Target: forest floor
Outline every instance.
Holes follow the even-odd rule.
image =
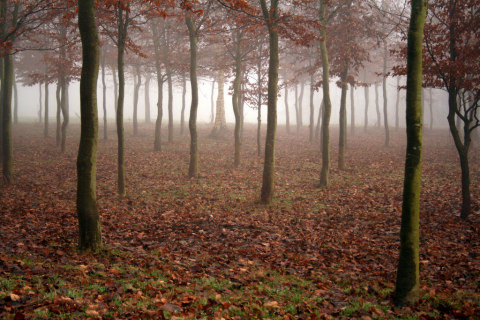
[[[131,125],[126,127],[126,170],[128,197],[120,200],[116,194],[116,128],[109,127],[109,141],[98,140],[97,192],[105,249],[95,253],[77,252],[76,183],[76,155],[78,148],[79,127],[77,123],[69,127],[67,153],[62,155],[53,138],[44,139],[41,125],[21,124],[14,127],[16,184],[7,187],[0,181],[0,319],[95,318],[118,319],[338,319],[480,319],[480,146],[475,146],[470,153],[473,209],[468,221],[459,221],[460,197],[460,174],[458,158],[447,130],[425,130],[421,203],[420,265],[421,301],[413,307],[396,308],[392,302],[398,257],[405,149],[405,130],[391,131],[391,148],[384,148],[384,132],[379,128],[369,128],[369,134],[358,128],[354,136],[349,135],[345,171],[337,171],[338,128],[332,127],[330,186],[319,189],[320,156],[318,143],[309,144],[307,127],[299,134],[287,135],[281,126],[277,129],[275,203],[270,206],[259,205],[263,160],[256,156],[255,125],[246,125],[240,169],[233,169],[233,131],[223,139],[208,139],[209,125],[199,125],[199,179],[188,179],[189,136],[176,134],[174,143],[164,143],[162,152],[152,152],[154,125],[140,125],[140,135],[133,138]]]

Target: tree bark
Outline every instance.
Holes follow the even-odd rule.
[[[45,84],[45,106],[44,124],[44,137],[47,138],[49,137],[49,131],[48,133],[49,127],[49,118],[48,120],[49,114],[49,92],[48,87],[49,85],[47,80],[46,79],[44,86]]]
[[[168,142],[173,144],[174,138],[173,132],[174,128],[173,109],[173,88],[171,71],[169,67],[167,69],[167,75],[168,95],[168,112],[169,116],[168,133]]]
[[[122,6],[118,6],[118,16],[119,20],[118,29],[117,59],[118,77],[118,99],[116,117],[118,148],[117,170],[118,176],[118,193],[120,198],[124,198],[126,194],[125,165],[125,148],[124,127],[123,116],[124,106],[125,84],[124,63],[125,47],[125,43],[129,21],[129,10],[125,10],[125,17]]]
[[[149,93],[150,87],[151,75],[149,72],[146,76],[145,83],[145,97],[144,95],[145,101],[145,123],[149,124],[150,122],[151,124],[150,105],[150,100]]]
[[[353,84],[350,85],[350,90],[351,110],[351,135],[354,135],[355,131],[355,105],[354,92],[355,88]]]
[[[190,78],[192,94],[189,123],[190,137],[191,138],[190,145],[190,152],[189,177],[198,177],[198,137],[196,125],[198,104],[198,94],[197,71],[197,53],[198,37],[196,28],[192,16],[186,18],[186,22],[189,32],[190,49],[191,53],[190,60]]]
[[[184,71],[182,78],[183,89],[182,92],[182,103],[181,116],[180,131],[180,135],[184,135],[185,119],[184,115],[186,103],[186,78],[185,73]]]
[[[97,101],[96,93],[97,91],[97,81],[99,69],[99,41],[95,21],[95,0],[79,0],[78,5],[79,26],[82,43],[82,68],[80,86],[81,130],[80,145],[77,160],[77,214],[79,225],[79,241],[78,246],[81,251],[85,250],[98,251],[103,247],[101,227],[97,206],[96,195],[96,173],[98,126]]]
[[[14,161],[13,148],[12,125],[12,98],[13,76],[13,55],[9,52],[7,52],[4,57],[4,77],[2,85],[3,99],[2,105],[3,107],[2,131],[3,139],[3,175],[4,181],[9,185],[14,184]]]
[[[57,80],[56,97],[57,108],[56,113],[56,145],[60,145],[61,143],[61,88],[60,79],[58,78]]]
[[[346,99],[348,86],[347,79],[349,67],[349,61],[345,61],[345,68],[343,73],[341,77],[342,84],[341,91],[340,114],[339,124],[340,128],[339,140],[338,163],[338,170],[345,170],[345,155],[346,141],[347,123],[346,118],[347,120],[346,113]]]
[[[106,100],[106,92],[107,86],[106,88],[105,69],[105,46],[102,51],[101,58],[102,81],[102,91],[103,95],[102,98],[104,125],[104,140],[108,140],[107,125],[107,121]]]
[[[394,302],[397,306],[412,305],[418,302],[419,298],[419,224],[420,202],[421,169],[422,159],[422,131],[423,133],[421,98],[422,82],[422,52],[423,32],[427,6],[427,1],[421,0],[412,0],[412,14],[408,33],[407,58],[407,109],[406,113],[407,131],[407,145],[405,167],[404,185],[400,239],[400,255],[398,264],[396,288]]]
[[[324,187],[328,185],[329,181],[330,157],[329,127],[331,114],[331,104],[329,88],[329,70],[328,53],[326,45],[326,29],[322,28],[320,32],[320,37],[324,40],[320,42],[320,46],[322,62],[323,97],[324,105],[324,110],[322,122],[322,167],[320,177],[320,187]],[[324,0],[320,0],[319,17],[320,22],[324,27],[326,24],[325,13],[326,5]]]
[[[114,104],[115,112],[117,112],[118,102],[118,87],[117,74],[116,69],[114,65],[112,65],[112,71],[114,87]]]
[[[211,137],[216,137],[227,131],[226,130],[226,123],[225,112],[224,99],[225,71],[222,66],[218,71],[218,78],[217,82],[218,84],[218,90],[216,102],[216,106],[215,123],[210,134]]]
[[[235,119],[234,142],[234,167],[236,168],[240,166],[241,152],[241,121],[242,121],[239,108],[239,95],[241,87],[242,61],[241,50],[242,32],[237,28],[236,37],[235,66],[235,77],[233,85],[233,89],[232,102]]]
[[[161,129],[163,114],[163,82],[164,82],[161,68],[160,57],[160,48],[158,39],[159,39],[156,25],[152,22],[151,26],[152,28],[154,44],[155,60],[155,64],[157,76],[157,110],[158,110],[155,128],[154,151],[161,151]]]
[[[136,64],[134,78],[135,78],[134,89],[133,120],[133,126],[134,128],[133,135],[136,136],[138,135],[138,107],[139,93],[141,85],[141,75],[140,64]]]
[[[388,54],[387,45],[385,41],[384,48],[384,55],[383,76],[383,107],[384,117],[385,139],[385,147],[389,147],[389,140],[390,142],[389,135],[388,112],[387,107],[388,107],[387,98],[387,85],[386,80],[387,62]]]
[[[269,59],[268,90],[268,105],[267,128],[265,150],[265,155],[262,186],[261,195],[261,203],[266,204],[270,204],[273,202],[274,190],[275,159],[275,141],[277,121],[277,105],[278,83],[279,56],[278,35],[278,0],[271,0],[271,6],[270,11],[267,7],[266,0],[260,0],[262,9],[263,17],[269,31],[269,50],[270,48]]]

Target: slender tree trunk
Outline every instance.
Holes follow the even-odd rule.
[[[399,129],[399,109],[400,93],[399,89],[400,85],[400,78],[398,75],[397,80],[397,93],[396,100],[395,123],[396,131],[400,130]]]
[[[48,81],[45,81],[45,107],[44,126],[44,137],[47,138],[49,137],[49,118],[48,120],[49,114],[49,94],[48,85],[49,87]]]
[[[5,54],[4,59],[4,77],[2,85],[3,99],[2,105],[3,107],[2,127],[3,143],[3,177],[5,182],[9,185],[14,184],[14,163],[13,148],[12,125],[12,98],[13,76],[13,54]]]
[[[198,177],[198,137],[196,123],[197,118],[198,100],[197,66],[197,53],[198,37],[196,28],[192,16],[186,18],[186,23],[189,31],[190,51],[191,55],[190,58],[190,78],[192,94],[192,98],[190,111],[189,126],[191,140],[190,145],[190,154],[189,177]]]
[[[244,127],[245,111],[244,107],[245,103],[244,94],[245,89],[245,85],[244,81],[245,71],[243,71],[241,75],[241,85],[240,87],[241,89],[239,93],[239,107],[241,118],[241,138],[243,138]]]
[[[303,79],[300,84],[300,90],[298,106],[299,118],[299,122],[300,130],[303,126],[303,98],[304,94],[305,82]]]
[[[261,53],[262,49],[262,45],[260,43],[260,47],[257,65],[257,84],[258,88],[257,103],[257,157],[261,157],[261,117],[262,95],[262,88],[261,67],[262,58]]]
[[[174,128],[173,109],[173,88],[171,72],[170,68],[168,68],[167,73],[168,94],[168,112],[169,116],[168,135],[168,141],[169,143],[173,143],[174,139],[173,132]]]
[[[366,85],[364,88],[365,103],[365,107],[364,126],[364,132],[366,133],[368,130],[368,116],[369,98],[369,86]],[[366,84],[366,69],[364,69],[364,81]]]
[[[241,87],[241,76],[242,72],[241,67],[242,67],[241,62],[242,62],[241,49],[242,33],[238,28],[236,34],[235,69],[235,77],[233,85],[233,89],[232,102],[235,119],[234,142],[235,140],[234,149],[234,167],[236,168],[240,166],[241,152],[241,116],[239,108],[239,95]]]
[[[279,56],[278,35],[278,1],[271,0],[271,6],[270,11],[267,7],[266,0],[260,0],[263,14],[269,33],[269,45],[270,53],[268,81],[268,105],[267,128],[265,150],[265,155],[262,186],[261,195],[261,203],[266,204],[270,204],[273,202],[274,190],[275,161],[275,141],[277,121],[277,105],[278,83]]]
[[[423,31],[427,7],[427,1],[419,0],[412,0],[412,13],[408,35],[407,62],[407,109],[406,113],[407,133],[407,143],[403,197],[401,229],[400,234],[400,255],[398,264],[396,288],[394,301],[397,306],[412,305],[418,302],[419,298],[419,230],[420,196],[422,153],[422,134],[423,130],[421,101],[420,99],[422,83],[422,53]]]
[[[432,92],[432,88],[429,88],[429,103],[430,119],[430,130],[434,129],[433,128],[433,107]]]
[[[295,95],[295,110],[296,120],[297,134],[300,130],[300,124],[299,113],[299,109],[298,102],[299,104],[298,93],[298,83],[295,83],[295,91],[294,89]]]
[[[56,114],[56,145],[60,145],[61,143],[61,88],[60,79],[59,77],[57,81],[56,96],[57,107]]]
[[[107,121],[106,100],[106,92],[107,86],[106,88],[105,69],[105,46],[102,51],[101,60],[102,83],[103,94],[102,99],[103,108],[104,124],[104,140],[108,139]]]
[[[226,121],[225,114],[224,97],[224,93],[225,77],[224,75],[225,71],[222,66],[218,71],[218,81],[217,79],[218,86],[218,90],[216,102],[216,106],[215,123],[210,134],[211,137],[216,137],[226,131]]]
[[[61,99],[60,104],[63,117],[63,121],[61,125],[61,152],[62,154],[66,152],[66,147],[67,129],[69,121],[69,118],[67,102],[68,97],[67,85],[65,74],[63,69],[60,79],[61,93]],[[63,25],[60,28],[60,38],[63,45],[60,50],[60,54],[63,60],[67,59],[66,58],[66,50],[65,46],[66,40],[66,29]]]
[[[40,125],[42,122],[42,111],[43,107],[42,90],[42,85],[39,81],[39,112],[38,110],[39,121]]]
[[[349,67],[349,61],[346,61],[345,68],[341,78],[342,84],[341,91],[340,114],[339,124],[340,124],[339,144],[338,159],[338,166],[339,170],[345,170],[345,157],[346,139],[347,123],[346,118],[347,120],[346,113],[346,99],[348,86],[347,79]]]
[[[375,102],[376,106],[377,120],[377,127],[381,127],[381,115],[379,105],[379,99],[378,90],[379,84],[377,81],[375,84]]]
[[[314,88],[313,90],[314,82],[313,73],[311,73],[310,76],[310,115],[309,134],[309,142],[312,143],[313,143],[314,139],[314,104],[313,100],[314,96]]]
[[[383,76],[383,107],[384,117],[385,139],[385,147],[389,147],[389,140],[390,142],[389,135],[388,112],[387,93],[386,73],[387,69],[387,62],[388,54],[387,45],[385,42],[384,47],[384,55]]]
[[[284,89],[285,91],[285,103],[286,121],[286,130],[289,135],[290,133],[290,118],[289,114],[288,95],[288,82],[286,74],[286,72],[285,71],[283,76],[285,82],[284,86],[285,85]]]
[[[118,169],[118,193],[120,198],[124,198],[126,194],[125,165],[125,149],[124,126],[123,118],[124,114],[125,79],[124,68],[125,42],[129,20],[129,11],[125,9],[125,17],[124,15],[122,6],[118,6],[118,13],[119,20],[118,29],[117,61],[118,75],[118,99],[116,117],[118,148],[117,171]]]
[[[18,95],[17,84],[15,78],[15,71],[14,73],[13,86],[14,104],[14,124],[17,125],[18,125]]]
[[[185,119],[184,115],[186,103],[186,78],[185,73],[183,73],[182,80],[183,87],[182,94],[182,101],[181,118],[180,131],[180,135],[184,135]]]
[[[134,77],[135,81],[134,86],[134,100],[133,117],[133,121],[134,133],[133,131],[134,136],[138,136],[138,107],[139,93],[141,85],[141,75],[140,66],[138,63],[135,67],[136,73],[135,71]]]
[[[145,83],[145,97],[144,95],[145,101],[145,123],[149,124],[150,122],[151,124],[150,105],[150,99],[149,95],[150,87],[151,75],[149,72],[146,76]]]
[[[350,85],[350,90],[351,110],[351,135],[354,135],[355,131],[355,105],[354,92],[355,88],[353,84]]]
[[[215,118],[215,110],[214,97],[215,79],[215,77],[212,81],[211,98],[211,117],[210,121],[213,125]]]
[[[318,115],[316,128],[315,133],[315,140],[319,140],[320,139],[321,125],[321,121],[323,113],[324,106],[324,102],[322,97],[322,102],[321,102]],[[320,148],[320,151],[322,151],[322,148]]]
[[[157,100],[157,116],[155,128],[154,151],[161,151],[161,129],[163,114],[163,78],[160,60],[160,53],[159,38],[157,30],[157,27],[153,21],[152,26],[154,44],[155,60],[155,64],[157,76],[157,91],[158,95]]]
[[[326,45],[326,29],[322,28],[320,32],[320,37],[324,40],[320,42],[320,46],[322,62],[323,97],[324,105],[324,110],[322,122],[322,167],[320,177],[320,186],[323,187],[327,186],[329,182],[330,156],[329,126],[331,114],[331,105],[329,87],[329,70],[328,53]],[[321,24],[325,26],[326,24],[325,14],[326,6],[324,0],[320,0],[319,16]]]
[[[114,102],[115,112],[117,112],[118,102],[118,87],[117,74],[115,66],[113,64],[112,69],[112,71],[114,87],[114,98],[115,104]]]
[[[99,41],[95,21],[95,0],[79,0],[78,6],[79,26],[82,42],[82,70],[80,84],[81,132],[80,143],[77,159],[77,214],[79,225],[79,241],[78,245],[80,250],[85,250],[98,251],[103,247],[101,227],[97,206],[96,195],[96,170],[98,130],[97,98],[96,96],[98,72],[99,72]]]

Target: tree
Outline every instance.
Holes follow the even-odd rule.
[[[419,220],[422,151],[422,132],[423,128],[422,119],[421,94],[422,86],[422,46],[424,26],[427,7],[427,0],[412,0],[411,5],[412,11],[408,36],[407,73],[407,118],[407,146],[405,168],[402,214],[400,237],[401,242],[394,301],[397,306],[411,305],[419,301]]]
[[[270,204],[273,202],[274,188],[275,161],[275,141],[277,122],[277,104],[278,82],[279,56],[278,35],[279,37],[278,26],[278,4],[279,0],[270,0],[270,8],[267,7],[266,0],[260,0],[263,17],[269,33],[269,60],[268,83],[268,99],[267,106],[268,110],[267,121],[267,128],[265,148],[265,155],[261,196],[261,203],[266,204]]]
[[[80,85],[81,131],[80,143],[77,161],[77,215],[79,223],[79,249],[96,251],[103,247],[102,239],[101,227],[96,200],[96,170],[98,130],[97,99],[97,81],[99,70],[99,62],[100,48],[95,18],[95,0],[78,0],[78,24],[80,32],[82,44],[82,69]]]

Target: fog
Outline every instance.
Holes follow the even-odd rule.
[[[33,121],[38,122],[39,98],[39,90],[38,85],[30,86],[23,86],[19,84],[18,88],[20,121]],[[400,94],[399,107],[399,123],[401,127],[405,127],[405,90],[396,91],[396,78],[387,78],[388,119],[391,127],[395,126],[395,109],[397,94]],[[199,80],[199,94],[198,123],[210,123],[211,115],[211,102],[212,80]],[[447,127],[446,117],[448,112],[447,95],[445,91],[437,89],[432,89],[433,105],[433,119],[435,127]],[[69,85],[69,99],[70,121],[75,122],[80,120],[79,82],[74,82]],[[355,124],[360,127],[364,125],[365,99],[363,87],[357,87],[354,92],[355,118]],[[126,78],[124,117],[126,123],[133,122],[133,80]],[[331,92],[332,108],[331,125],[338,125],[341,90],[333,79],[330,88]],[[375,102],[375,87],[371,86],[369,90],[368,125],[373,126],[377,125],[377,118]],[[115,117],[113,81],[107,81],[107,117],[111,123]],[[229,79],[225,85],[225,108],[227,123],[234,123],[234,116],[231,98],[228,89],[234,79]],[[175,121],[180,121],[182,102],[182,87],[174,86],[173,115]],[[150,87],[150,111],[152,122],[157,118],[157,83],[151,80]],[[277,105],[277,124],[286,124],[286,117],[284,99],[284,90],[282,87]],[[302,106],[304,127],[309,125],[309,87],[308,82],[305,86]],[[56,84],[50,84],[49,89],[49,117],[54,119],[56,112],[56,101],[55,94]],[[290,125],[296,125],[295,110],[295,94],[294,89],[290,87],[288,97],[290,120]],[[138,105],[138,116],[140,123],[145,120],[145,88],[142,83]],[[257,123],[257,111],[245,105],[245,122]],[[320,87],[320,91],[314,91],[315,126],[323,94]],[[429,94],[426,88],[424,116],[424,125],[430,125]],[[97,91],[99,121],[103,119],[102,88],[99,84]],[[168,101],[167,85],[164,85],[163,108],[164,112],[163,123],[168,121],[167,105]],[[189,82],[187,82],[187,88],[185,114],[185,119],[188,120],[191,99]],[[378,89],[382,126],[383,126],[383,96],[381,85]],[[350,114],[351,110],[350,92],[347,92],[347,123],[350,124]],[[266,123],[267,113],[267,108],[265,104],[262,108],[262,123]],[[218,91],[218,85],[216,82],[213,95],[215,104]],[[42,106],[44,103],[44,89],[42,85]],[[111,79],[112,75],[106,75]],[[282,78],[278,83],[282,84]]]

